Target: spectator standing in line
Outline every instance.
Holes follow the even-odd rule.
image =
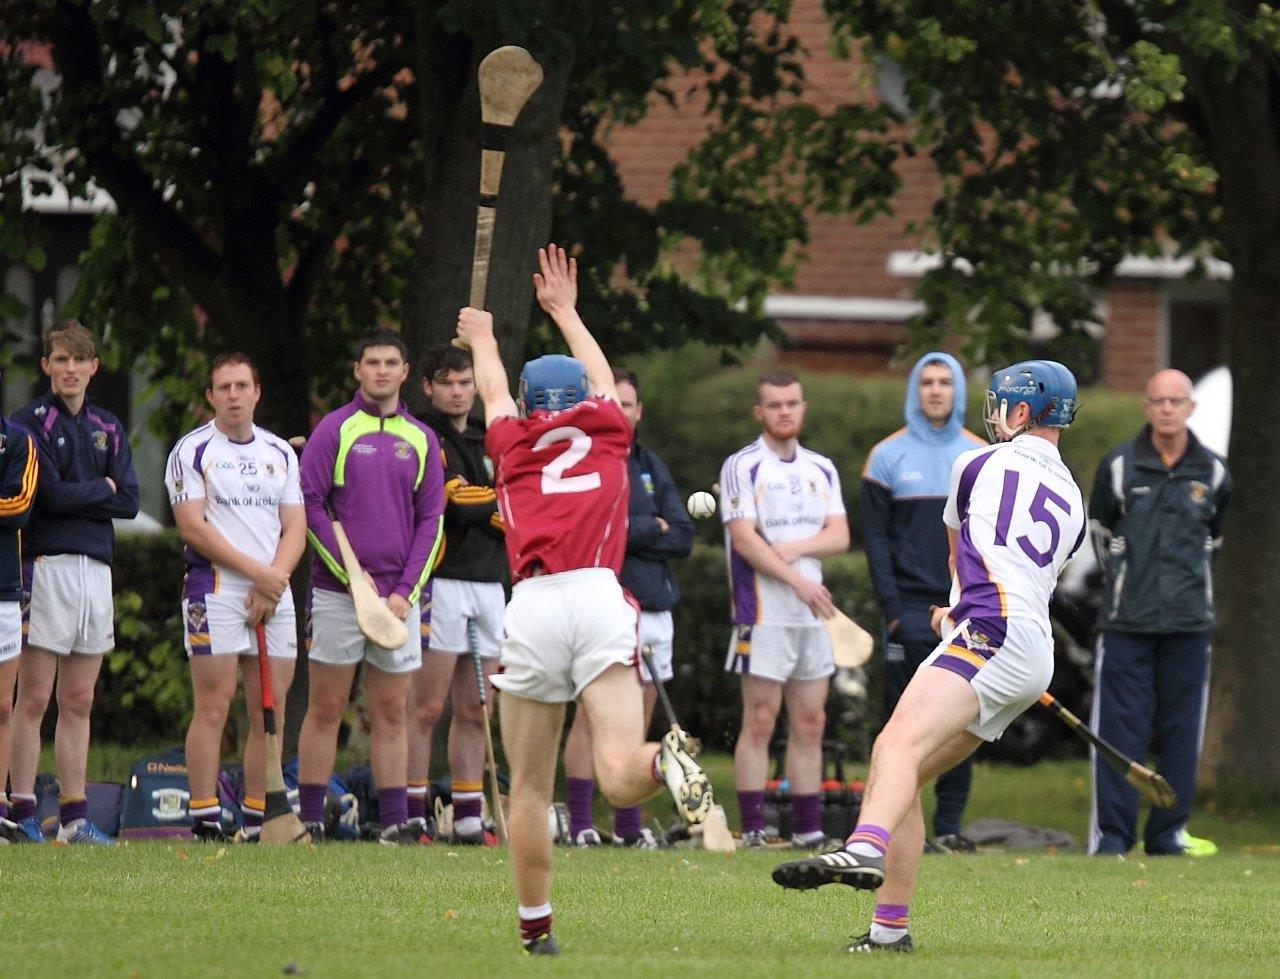
[[[885,623],[885,662],[884,685],[886,717],[890,716],[913,674],[934,649],[938,638],[930,624],[930,608],[947,604],[951,583],[948,539],[943,517],[952,465],[959,454],[985,444],[980,437],[964,428],[966,384],[962,366],[947,353],[931,352],[918,359],[907,381],[904,411],[906,424],[873,447],[864,467],[860,497],[863,535],[870,573]],[[975,846],[959,832],[971,782],[972,760],[968,757],[937,779],[932,850],[971,853]]]
[[[408,802],[410,820],[424,839],[436,835],[426,808],[433,729],[449,698],[452,708],[447,744],[453,813],[452,843],[467,845],[496,844],[496,839],[482,827],[486,710],[481,704],[467,632],[471,622],[486,684],[496,669],[506,598],[503,583],[507,569],[503,527],[493,486],[493,464],[484,450],[485,426],[470,416],[477,392],[470,352],[445,345],[426,353],[422,385],[429,404],[421,418],[435,433],[442,447],[445,497],[443,557],[428,586],[423,614],[423,665],[413,676],[410,697]]]
[[[725,523],[733,621],[726,671],[740,676],[744,715],[734,757],[743,847],[765,846],[763,807],[769,745],[783,701],[787,705],[788,731],[785,771],[790,782],[795,828],[792,844],[802,849],[820,845],[826,840],[821,826],[821,749],[829,680],[835,669],[830,644],[818,618],[835,614],[831,596],[822,582],[821,559],[842,552],[849,547],[849,531],[836,468],[830,460],[799,445],[806,405],[798,378],[790,371],[770,371],[759,376],[754,414],[763,429],[760,437],[725,460],[720,477],[722,518]]]
[[[17,683],[10,778],[13,791],[11,816],[34,843],[43,840],[35,816],[34,788],[40,749],[40,726],[55,687],[58,707],[55,750],[60,792],[58,841],[63,843],[112,844],[110,837],[88,820],[85,782],[94,689],[103,658],[114,646],[114,614],[111,567],[114,554],[113,518],[132,519],[139,511],[139,488],[127,435],[116,417],[88,401],[87,387],[100,366],[93,335],[77,321],[67,321],[46,333],[41,368],[50,379],[50,391],[18,411],[12,419],[33,434],[39,461],[39,477],[34,510],[24,536],[24,584],[29,596],[25,641]]]
[[[1152,809],[1143,828],[1146,854],[1208,855],[1217,851],[1213,843],[1190,836],[1185,829],[1191,813],[1207,698],[1211,634],[1215,623],[1211,563],[1220,544],[1232,484],[1224,460],[1202,445],[1186,424],[1195,407],[1190,378],[1178,370],[1161,370],[1147,384],[1144,401],[1148,422],[1135,438],[1112,449],[1099,464],[1090,501],[1091,526],[1105,581],[1092,725],[1100,735],[1132,758],[1146,756],[1154,733],[1158,743],[1157,766],[1177,794],[1178,803],[1170,809]],[[1136,843],[1137,792],[1094,754],[1089,851],[1094,854],[1123,854]]]
[[[695,528],[665,463],[652,451],[634,440],[627,460],[630,487],[628,535],[620,582],[640,605],[638,648],[650,647],[660,683],[673,679],[673,609],[681,594],[667,561],[689,556]],[[565,748],[566,794],[570,817],[570,834],[576,845],[585,846],[601,845],[602,840],[591,821],[594,788],[590,734],[585,711],[576,711]],[[614,843],[649,850],[659,844],[652,831],[642,826],[640,805],[614,809]],[[634,431],[643,414],[637,375],[628,369],[613,370],[621,409]],[[640,662],[646,731],[650,724],[658,692],[644,662]]]

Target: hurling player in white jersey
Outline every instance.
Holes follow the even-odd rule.
[[[236,689],[238,667],[243,679],[249,727],[245,750],[245,827],[239,839],[256,842],[265,802],[264,747],[261,694],[254,629],[265,622],[278,729],[282,729],[284,706],[295,669],[297,639],[290,576],[304,549],[306,524],[296,455],[288,443],[252,423],[261,392],[256,369],[244,354],[227,354],[214,358],[205,391],[215,419],[181,438],[168,457],[166,482],[176,523],[186,547],[183,613],[194,694],[194,713],[185,741],[193,832],[199,840],[225,840],[216,788],[223,730]]]
[[[734,758],[743,846],[764,846],[763,805],[769,745],[782,701],[787,704],[788,736],[785,770],[790,782],[795,826],[793,843],[804,848],[824,842],[821,824],[821,746],[829,678],[835,672],[830,645],[817,616],[830,616],[835,611],[828,590],[822,585],[821,558],[847,550],[850,537],[838,476],[830,460],[798,445],[806,406],[795,374],[775,370],[759,376],[754,414],[764,429],[759,439],[725,460],[720,479],[734,626],[725,670],[741,675],[743,718]]]
[[[993,741],[1048,688],[1053,666],[1053,646],[1047,608],[1060,569],[1082,541],[1087,521],[1082,496],[1058,452],[1059,433],[1072,422],[1076,407],[1076,382],[1070,371],[1054,361],[1019,362],[994,374],[987,393],[987,429],[995,444],[964,453],[955,461],[945,510],[954,572],[951,608],[934,610],[934,624],[944,638],[915,674],[875,744],[858,826],[840,851],[776,866],[772,878],[783,887],[805,889],[836,882],[879,891],[868,933],[849,944],[847,951],[912,950],[907,918],[925,838],[919,792],[925,784],[972,753],[984,741]]]

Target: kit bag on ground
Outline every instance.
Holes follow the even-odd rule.
[[[190,819],[188,808],[190,798],[184,748],[177,746],[158,754],[140,759],[133,764],[124,792],[119,834],[122,838],[139,839],[190,836]],[[219,773],[218,794],[223,829],[230,835],[244,823],[235,788],[225,773]]]

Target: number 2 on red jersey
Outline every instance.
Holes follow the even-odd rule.
[[[578,464],[590,453],[592,438],[580,428],[573,426],[561,426],[547,431],[537,439],[533,446],[533,451],[539,453],[561,443],[568,444],[541,468],[541,490],[544,495],[567,494],[589,492],[601,486],[600,474],[596,471],[566,477],[564,473]]]

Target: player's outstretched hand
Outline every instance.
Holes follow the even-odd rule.
[[[835,613],[835,607],[828,589],[820,583],[804,578],[793,587],[796,595],[818,618],[825,619],[832,617]]]
[[[539,272],[533,274],[535,294],[541,308],[553,318],[560,314],[575,310],[577,295],[577,260],[569,256],[563,248],[552,243],[538,251]]]
[[[458,345],[468,348],[474,347],[476,343],[494,339],[493,320],[492,314],[487,311],[469,307],[465,307],[459,311],[456,327]]]

